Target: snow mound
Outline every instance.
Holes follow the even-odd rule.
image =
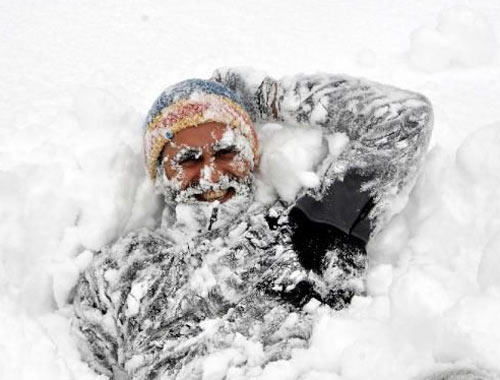
[[[4,292],[0,297],[1,306],[0,313],[0,379],[5,380],[67,379],[90,380],[96,380],[100,378],[82,361],[70,333],[69,311],[50,314],[35,318],[16,305]]]
[[[377,56],[375,52],[371,49],[362,49],[357,55],[356,60],[358,64],[364,67],[371,68],[371,67],[375,67],[377,62]]]
[[[276,124],[265,124],[259,132],[259,140],[261,145],[262,155],[259,169],[261,174],[257,190],[257,200],[268,201],[274,198],[276,194],[282,199],[291,202],[302,188],[312,188],[319,185],[319,179],[314,170],[326,153],[321,130],[287,127]]]
[[[473,183],[497,184],[500,179],[500,143],[500,123],[496,123],[482,128],[468,136],[466,140],[457,151],[457,162],[459,166],[463,171],[467,178]]]
[[[480,128],[467,137],[454,155],[437,147],[429,154],[421,175],[407,205],[369,245],[371,267],[367,277],[368,296],[355,298],[348,309],[336,312],[322,306],[309,306],[316,320],[309,348],[294,351],[290,360],[273,362],[260,367],[261,346],[257,342],[235,341],[234,347],[207,355],[203,375],[208,379],[239,379],[249,374],[256,379],[411,379],[423,373],[458,363],[500,370],[500,331],[495,324],[500,308],[500,291],[498,250],[500,246],[500,205],[497,201],[500,184],[498,147],[500,143],[500,123]],[[3,161],[0,192],[9,201],[2,203],[2,211],[8,220],[1,229],[3,259],[0,263],[0,286],[4,295],[0,299],[0,377],[9,379],[20,372],[25,378],[65,379],[71,376],[80,379],[98,379],[79,358],[70,333],[67,299],[79,273],[92,257],[91,251],[136,227],[156,225],[155,211],[161,210],[142,168],[140,118],[113,92],[87,89],[78,92],[73,103],[52,111],[51,117],[36,115],[34,125],[24,124],[12,133],[13,144],[6,157],[21,147],[23,159],[12,169]],[[258,190],[263,198],[280,196],[292,199],[301,187],[315,186],[314,168],[326,151],[340,153],[348,140],[341,134],[325,138],[320,131],[291,128],[268,123],[259,132],[263,150]],[[32,310],[54,310],[57,304],[60,311],[40,315]],[[40,124],[49,132],[40,134]]]
[[[413,32],[411,38],[410,61],[417,68],[429,72],[440,71],[454,65],[466,67],[475,67],[493,62],[499,50],[499,43],[492,27],[484,16],[466,7],[454,7],[443,11],[439,14],[436,28],[423,27]]]
[[[116,93],[93,88],[79,88],[68,104],[31,110],[31,118],[20,118],[9,133],[8,142],[1,150],[3,159],[0,165],[0,214],[6,217],[0,227],[1,250],[7,281],[18,289],[20,301],[29,309],[35,311],[52,310],[55,302],[60,306],[64,305],[70,289],[88,258],[84,258],[74,261],[76,256],[87,249],[95,251],[127,231],[141,225],[153,225],[155,197],[145,176],[142,161],[141,131],[142,115],[127,107]]]
[[[500,272],[500,232],[491,239],[485,247],[478,270],[478,281],[483,290],[487,290],[490,288],[495,291],[500,291],[500,278],[498,275]]]

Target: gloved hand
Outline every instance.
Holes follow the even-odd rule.
[[[215,71],[210,79],[225,85],[234,92],[239,95],[246,109],[249,113],[254,121],[270,121],[278,119],[279,108],[277,99],[278,85],[278,81],[268,76],[263,72],[258,71],[248,68],[243,68],[220,68]]]

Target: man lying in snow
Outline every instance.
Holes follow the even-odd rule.
[[[306,347],[311,330],[311,321],[303,306],[314,298],[338,310],[345,307],[354,295],[363,295],[366,260],[365,245],[385,221],[387,204],[391,198],[410,189],[429,141],[432,123],[432,109],[427,99],[419,94],[360,79],[334,75],[297,76],[280,80],[232,69],[217,70],[211,80],[189,80],[167,88],[155,102],[145,123],[144,140],[146,166],[156,188],[166,199],[161,229],[155,231],[143,230],[132,233],[100,251],[80,279],[74,303],[75,325],[85,359],[99,372],[118,379],[202,378],[206,357],[225,349],[234,348],[231,363],[241,377],[251,376],[250,370],[271,361],[288,358],[293,347]],[[313,189],[303,190],[294,202],[277,201],[268,206],[254,201],[254,174],[259,164],[259,149],[254,124],[272,121],[307,128],[321,128],[325,137],[323,159],[316,169],[321,183]]]

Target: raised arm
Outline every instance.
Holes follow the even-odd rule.
[[[356,151],[352,158],[368,165],[372,165],[375,157],[383,158],[385,162],[398,161],[401,156],[410,154],[410,151],[419,151],[412,154],[420,157],[420,152],[426,149],[431,133],[433,121],[432,106],[427,98],[418,93],[346,75],[319,74],[311,75],[297,75],[276,80],[261,73],[246,69],[221,68],[215,71],[211,79],[224,84],[239,94],[252,117],[257,123],[279,121],[289,125],[307,127],[319,127],[325,130],[327,135],[342,134],[349,139],[349,148]],[[338,151],[329,154],[339,156]]]
[[[379,175],[387,171],[388,167],[395,166],[411,170],[421,158],[427,147],[432,127],[432,108],[429,101],[422,95],[409,91],[361,79],[340,75],[319,74],[311,76],[295,76],[278,81],[276,97],[278,119],[288,124],[312,127],[320,127],[325,130],[329,142],[331,159],[348,168],[370,168]],[[344,149],[339,149],[339,136],[344,136]]]
[[[388,142],[407,138],[415,134],[429,132],[432,126],[432,108],[428,99],[418,93],[358,78],[342,75],[325,74],[305,75],[300,74],[276,80],[261,72],[243,68],[220,68],[215,71],[211,79],[224,84],[239,95],[255,122],[282,121],[290,125],[296,125],[309,127],[318,126],[325,128],[330,132],[344,132],[352,140],[362,141],[368,145],[379,144],[383,145]]]
[[[433,120],[432,106],[426,97],[417,93],[374,82],[345,75],[320,74],[291,76],[277,80],[249,70],[225,68],[217,70],[212,78],[226,85],[239,94],[256,122],[277,121],[287,125],[322,129],[328,146],[328,153],[316,173],[322,178],[321,188],[317,189],[315,196],[322,196],[334,182],[342,181],[347,173],[357,172],[357,176],[365,179],[363,186],[375,205],[372,215],[383,215],[389,198],[410,188],[429,143]],[[349,226],[338,226],[349,233]],[[353,211],[353,223],[358,215]]]

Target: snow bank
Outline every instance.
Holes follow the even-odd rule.
[[[141,225],[153,225],[155,221],[155,198],[145,177],[142,161],[141,133],[142,115],[124,105],[116,93],[97,89],[83,88],[76,90],[71,103],[51,108],[32,109],[28,118],[19,119],[3,142],[0,169],[0,192],[3,200],[0,206],[0,214],[4,216],[4,222],[0,226],[0,236],[3,263],[7,281],[19,291],[18,298],[24,306],[33,311],[51,310],[56,300],[60,307],[66,302],[66,297],[79,271],[89,260],[88,253],[76,261],[72,259],[86,250],[97,250],[126,231]]]
[[[443,11],[438,15],[437,27],[423,27],[414,31],[411,37],[410,60],[414,66],[425,71],[432,72],[443,70],[453,65],[472,67],[483,65],[493,62],[498,54],[499,48],[498,40],[492,27],[485,17],[470,8],[458,6]]]
[[[46,315],[42,317],[36,317],[15,305],[10,294],[4,292],[0,297],[1,306],[0,311],[0,376],[1,380],[61,379],[96,380],[99,378],[79,358],[79,354],[70,334],[69,310]]]
[[[240,379],[242,366],[257,379],[409,379],[427,370],[458,362],[500,370],[500,329],[496,321],[500,311],[500,282],[497,276],[499,269],[500,204],[498,200],[500,184],[500,159],[497,148],[500,144],[500,123],[482,128],[468,136],[454,157],[438,147],[429,155],[425,168],[407,206],[372,243],[369,250],[372,266],[367,278],[369,297],[357,297],[349,309],[337,313],[321,306],[315,311],[317,320],[309,349],[295,351],[291,360],[272,363],[263,368],[256,368],[235,350],[215,353],[207,358],[204,379]],[[56,110],[52,116],[16,129],[7,155],[22,153],[15,167],[2,166],[2,194],[8,201],[1,206],[10,223],[2,224],[3,260],[0,286],[7,293],[0,301],[3,307],[0,312],[0,357],[2,361],[2,378],[8,379],[19,373],[29,379],[43,373],[43,378],[64,379],[72,375],[80,379],[96,378],[78,358],[64,311],[37,317],[34,311],[54,309],[54,302],[63,307],[79,272],[91,258],[90,250],[95,250],[132,228],[156,224],[155,211],[160,208],[144,176],[140,145],[140,117],[111,93],[86,89],[78,92],[72,105]],[[313,169],[325,149],[320,132],[291,129],[268,124],[260,131],[263,144],[261,193],[292,197],[303,186],[314,186]],[[31,313],[13,302],[14,294]],[[331,150],[341,143],[328,141]]]

